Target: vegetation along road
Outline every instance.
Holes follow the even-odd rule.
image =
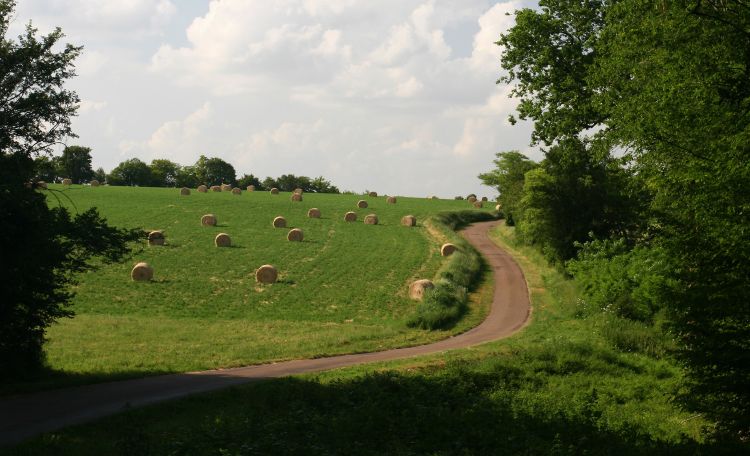
[[[477,223],[466,228],[462,234],[484,257],[489,267],[493,270],[495,287],[492,305],[489,315],[480,325],[462,334],[432,344],[368,353],[299,360],[237,368],[160,376],[57,390],[0,399],[0,409],[5,410],[0,419],[0,444],[13,444],[31,436],[115,413],[129,408],[235,385],[258,379],[282,377],[290,375],[336,368],[364,363],[404,358],[471,346],[509,336],[524,326],[529,317],[530,307],[527,285],[521,270],[510,255],[495,245],[488,237],[489,230],[501,222],[491,221]]]

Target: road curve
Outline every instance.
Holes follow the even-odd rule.
[[[0,445],[11,445],[33,436],[120,412],[126,409],[240,384],[255,380],[273,378],[367,363],[411,357],[471,346],[506,337],[519,330],[526,322],[530,313],[530,304],[526,282],[521,270],[509,254],[494,244],[488,237],[488,231],[500,223],[496,221],[475,223],[460,233],[483,255],[493,272],[495,285],[493,301],[488,317],[478,326],[462,334],[426,345],[369,353],[344,355],[322,358],[297,360],[236,368],[167,375],[75,387],[23,395],[0,398]]]

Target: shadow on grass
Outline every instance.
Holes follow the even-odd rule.
[[[563,397],[550,400],[549,374],[536,372],[512,361],[494,360],[490,362],[451,362],[446,367],[422,369],[418,373],[393,371],[370,373],[359,377],[322,382],[290,378],[269,380],[132,411],[90,425],[48,435],[13,450],[13,454],[224,454],[239,455],[274,454],[440,455],[553,454],[735,454],[741,449],[730,443],[701,444],[676,431],[666,436],[663,430],[654,430],[635,413],[613,419],[605,414],[606,401],[599,401],[599,397],[612,391],[598,392],[596,388],[575,389],[572,385]],[[615,367],[606,378],[614,378],[618,371]]]
[[[0,382],[0,397],[76,386],[152,376],[171,374],[175,372],[164,370],[153,370],[146,372],[140,370],[111,372],[74,373],[46,367],[36,372],[28,374],[24,377],[10,380],[6,379]]]

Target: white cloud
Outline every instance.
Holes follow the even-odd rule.
[[[78,111],[78,115],[83,115],[103,110],[107,106],[107,102],[103,101],[85,100],[81,100]]]

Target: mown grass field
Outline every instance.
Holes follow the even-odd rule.
[[[239,197],[228,192],[179,194],[179,189],[113,187],[51,186],[50,205],[60,202],[74,211],[96,206],[114,226],[164,230],[167,245],[148,247],[145,241],[134,251],[132,258],[120,264],[107,265],[81,276],[73,306],[76,316],[50,327],[47,354],[51,373],[40,380],[10,386],[11,391],[161,373],[198,370],[415,345],[443,338],[479,323],[485,310],[472,308],[460,322],[447,331],[428,331],[408,328],[405,323],[414,312],[416,304],[405,296],[410,282],[417,278],[431,278],[440,266],[438,230],[428,230],[424,221],[439,211],[471,208],[469,202],[398,197],[397,204],[387,204],[384,196],[305,194],[302,202],[291,202],[290,193],[244,192]],[[276,266],[281,274],[277,284],[261,286],[255,282],[254,270],[264,263]],[[136,284],[130,280],[131,267],[142,260],[155,267],[154,281]],[[232,237],[231,248],[215,248],[214,237],[223,231]],[[201,227],[201,215],[213,212],[219,220],[216,227]],[[290,228],[302,228],[304,242],[290,242],[285,239]],[[414,228],[400,226],[400,218],[408,213],[416,216],[420,225]],[[272,219],[280,214],[287,219],[288,229],[273,229]],[[379,226],[365,225],[362,221],[370,212],[379,215]],[[322,219],[308,219],[306,211],[315,206],[322,211]],[[346,211],[358,213],[357,223],[343,222]],[[363,198],[370,206],[359,210],[356,203]]]
[[[572,282],[547,266],[537,251],[514,244],[512,230],[504,227],[494,233],[494,239],[514,254],[528,280],[534,310],[531,323],[520,333],[508,339],[471,348],[422,358],[368,365],[256,383],[143,408],[38,438],[0,454],[92,455],[96,454],[249,455],[274,454],[442,455],[463,454],[571,454],[747,454],[741,445],[706,440],[702,431],[712,423],[675,405],[674,397],[681,392],[682,372],[669,356],[670,342],[643,328],[637,330],[604,314],[583,319],[577,312],[577,291]],[[477,301],[491,301],[491,279],[486,272],[486,281],[472,297]]]

